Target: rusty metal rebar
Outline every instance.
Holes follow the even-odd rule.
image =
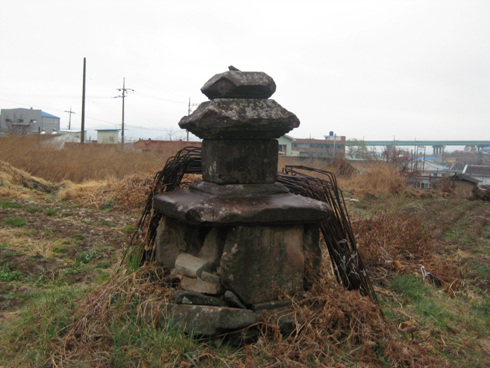
[[[328,219],[320,223],[320,230],[325,241],[328,252],[334,268],[334,273],[339,283],[349,290],[358,290],[364,295],[368,295],[374,301],[378,301],[375,292],[361,257],[358,251],[356,242],[342,192],[339,188],[334,174],[328,171],[297,165],[288,165],[283,168],[283,173],[278,174],[278,182],[282,183],[293,193],[328,203],[333,211],[333,215]],[[322,175],[324,179],[317,178],[306,174],[302,171],[312,172]]]
[[[123,258],[123,262],[131,255],[136,257],[140,257],[139,265],[141,265],[146,261],[154,260],[155,256],[155,248],[154,244],[158,225],[163,215],[153,210],[153,203],[155,195],[168,191],[172,191],[181,186],[182,180],[185,174],[201,174],[201,148],[197,147],[184,147],[175,156],[169,157],[163,169],[155,174],[151,188],[151,191],[146,201],[144,209],[130,241],[129,246]]]

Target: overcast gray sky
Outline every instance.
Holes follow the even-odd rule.
[[[125,77],[127,87],[136,90],[126,98],[126,137],[179,138],[182,134],[177,122],[187,113],[189,97],[193,104],[206,101],[199,89],[208,79],[232,65],[247,71],[264,71],[276,80],[277,90],[272,98],[299,117],[301,125],[289,134],[298,138],[322,138],[330,131],[356,139],[490,139],[490,0],[361,1],[345,0],[255,1],[73,0],[2,0],[0,26],[0,108],[31,107],[59,116],[63,128],[67,128],[70,106],[78,114],[72,116],[72,125],[80,126],[83,57],[87,57],[87,90],[86,125],[89,129],[118,128],[121,123],[121,99],[114,99]]]

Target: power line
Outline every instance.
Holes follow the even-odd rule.
[[[183,100],[179,100],[173,99],[168,98],[155,95],[142,92],[139,89],[138,95],[144,97],[160,101],[170,102],[180,104],[187,104],[187,101]]]

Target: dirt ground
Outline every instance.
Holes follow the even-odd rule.
[[[128,235],[132,230],[138,217],[137,213],[124,213],[111,211],[110,205],[104,209],[86,208],[68,203],[60,203],[47,196],[45,199],[34,198],[28,199],[0,199],[0,268],[2,277],[0,279],[0,320],[18,309],[29,300],[29,294],[34,293],[39,286],[45,284],[55,284],[92,283],[98,278],[102,280],[120,260],[122,251],[127,243]],[[15,280],[22,280],[22,287],[10,281]]]

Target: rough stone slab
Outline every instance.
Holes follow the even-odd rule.
[[[181,275],[196,278],[200,276],[203,271],[210,271],[210,264],[207,260],[193,256],[193,255],[185,253],[180,253],[176,259],[175,264],[175,268],[177,273]]]
[[[304,267],[303,238],[303,226],[236,226],[229,229],[220,265],[220,271],[221,281],[224,286],[235,293],[245,305],[254,304],[278,299],[282,293],[293,294],[303,290]]]
[[[292,305],[292,301],[287,299],[285,300],[276,300],[260,303],[252,304],[251,307],[254,311],[259,312],[263,311],[264,310],[278,310],[290,307]]]
[[[212,195],[191,189],[163,193],[156,196],[154,202],[154,209],[166,215],[190,223],[204,225],[267,224],[292,224],[318,222],[327,219],[333,212],[327,203],[288,193],[281,193],[267,196],[263,195],[247,196],[245,192],[237,192],[235,197],[227,196],[223,197]]]
[[[215,284],[220,284],[220,278],[218,275],[204,271],[201,274],[200,278],[204,281],[209,282]]]
[[[257,315],[252,311],[244,309],[224,307],[175,304],[167,304],[167,315],[172,318],[175,323],[181,324],[186,332],[193,332],[197,335],[214,336],[227,332],[241,329],[257,323]]]
[[[262,196],[280,194],[289,193],[288,188],[283,184],[276,182],[272,184],[230,184],[220,185],[200,180],[198,180],[191,183],[189,187],[194,190],[222,198],[231,198],[239,196],[246,197]]]
[[[200,104],[196,110],[189,116],[185,116],[180,120],[179,125],[182,129],[186,129],[200,138],[205,139],[213,138],[218,139],[248,139],[257,138],[261,139],[278,138],[300,125],[299,119],[295,115],[284,108],[275,101],[271,99],[238,99],[218,99]]]
[[[185,252],[193,254],[197,254],[202,245],[202,237],[203,230],[196,226],[173,219],[174,218],[163,217],[160,221],[157,229],[157,233],[155,242],[156,250],[156,261],[160,263],[165,267],[169,269],[173,269],[175,265],[175,262],[180,253]]]
[[[229,306],[234,307],[242,308],[246,309],[246,307],[240,300],[232,291],[228,290],[224,293],[224,301],[228,303]]]
[[[194,292],[185,290],[177,290],[174,294],[174,300],[173,298],[174,303],[179,304],[199,305],[218,306],[227,306],[227,303],[223,300],[219,299],[215,297],[205,295],[201,293]]]
[[[232,140],[210,139],[204,139],[202,146],[202,158],[203,178],[205,181],[219,184],[273,184],[276,180],[277,176],[278,154],[278,141],[275,139],[238,139]]]
[[[199,279],[183,276],[180,284],[182,289],[189,291],[212,295],[219,295],[222,291],[222,285],[209,282]]]
[[[219,261],[224,247],[224,243],[226,238],[226,228],[218,228],[214,227],[216,228],[212,228],[206,236],[202,247],[197,256],[209,262],[211,270],[213,270],[219,265]],[[201,275],[203,279],[205,277]]]
[[[220,98],[269,98],[276,91],[276,85],[273,79],[264,72],[227,71],[226,72],[215,75],[201,88],[202,93],[211,99]]]

